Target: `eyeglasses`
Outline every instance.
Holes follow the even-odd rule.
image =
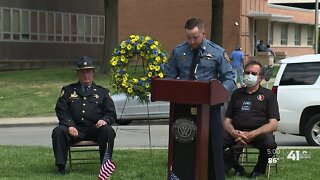
[[[247,75],[251,74],[255,76],[260,75],[258,72],[251,72],[245,71],[244,74]]]
[[[200,36],[201,35],[196,35],[198,36],[187,37],[187,41],[193,41],[191,40],[196,41],[197,41]]]

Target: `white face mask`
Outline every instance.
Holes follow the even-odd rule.
[[[245,83],[247,87],[252,87],[257,84],[257,82],[258,76],[255,76],[251,74],[247,75],[245,75],[244,78],[244,83]]]

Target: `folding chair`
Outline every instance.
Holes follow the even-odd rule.
[[[91,141],[79,141],[81,142],[74,143],[70,145],[69,150],[69,166],[71,170],[73,164],[95,164],[100,163],[100,159],[99,146],[97,142]],[[96,157],[87,157],[83,157],[84,155],[84,153],[93,152],[93,151],[97,151],[98,152]]]
[[[247,144],[249,145],[235,145],[231,147],[233,149],[235,158],[238,158],[239,164],[245,167],[254,167],[256,164],[258,159],[259,151],[254,146]],[[270,175],[271,166],[275,167],[276,174],[278,172],[278,168],[277,163],[268,163],[267,166],[267,176],[269,179]],[[276,153],[274,153],[273,158],[276,158]]]

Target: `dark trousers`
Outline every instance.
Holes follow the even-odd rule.
[[[224,180],[225,178],[224,170],[223,151],[222,144],[223,146],[223,128],[221,118],[221,107],[220,105],[210,106],[210,113],[209,130],[208,159],[208,180]]]
[[[104,155],[106,151],[106,145],[108,142],[108,147],[107,151],[111,159],[112,156],[114,144],[114,139],[116,135],[114,129],[109,125],[104,125],[97,129],[94,127],[77,127],[79,134],[78,138],[71,137],[69,133],[68,127],[67,127],[63,125],[60,125],[53,129],[52,136],[52,142],[55,159],[55,163],[58,167],[58,165],[66,166],[67,157],[68,151],[69,148],[71,143],[73,143],[84,140],[89,140],[97,142],[99,146],[100,156],[100,162],[102,163]]]
[[[252,145],[259,150],[259,154],[257,163],[254,168],[254,171],[265,174],[268,161],[268,158],[271,158],[277,147],[274,136],[273,134],[261,134],[256,137],[251,143],[250,141],[250,145]],[[225,149],[229,148],[230,151],[224,153],[224,160],[226,165],[230,165],[232,167],[236,170],[237,170],[242,167],[239,165],[238,161],[238,157],[234,155],[238,154],[235,149],[232,149],[231,146],[235,144],[235,140],[231,135],[226,132],[224,134],[223,140],[224,138],[224,143],[223,148]]]

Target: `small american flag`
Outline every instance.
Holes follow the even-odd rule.
[[[172,171],[170,175],[170,180],[180,180]]]
[[[98,180],[107,180],[110,176],[115,170],[116,168],[115,164],[111,161],[109,156],[107,152],[106,152],[104,156],[103,162],[102,164],[98,178]]]

